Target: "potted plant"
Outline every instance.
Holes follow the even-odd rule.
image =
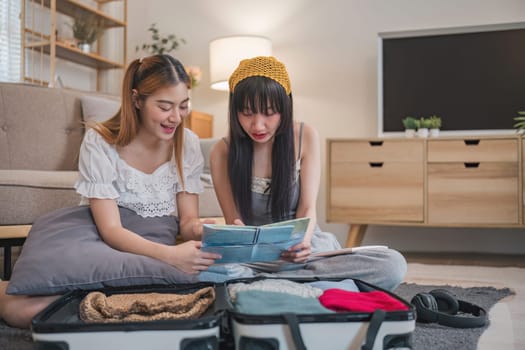
[[[413,137],[416,135],[417,125],[417,119],[413,117],[409,116],[408,116],[401,120],[405,129],[405,136],[411,138],[409,137]]]
[[[176,49],[182,43],[186,43],[184,39],[178,38],[174,34],[170,34],[166,36],[161,35],[155,23],[152,23],[148,29],[151,33],[151,43],[145,43],[141,45],[136,45],[136,52],[140,51],[144,51],[151,55],[168,53]]]
[[[517,129],[516,132],[521,133],[525,132],[525,111],[518,111],[518,116],[513,119],[517,122],[513,126]]]
[[[423,118],[423,117],[419,119],[419,127],[417,131],[417,132],[418,137],[424,138],[428,137],[429,133],[429,129],[431,125],[429,119],[427,118]]]
[[[73,35],[77,42],[77,46],[85,53],[89,53],[91,48],[91,44],[101,37],[100,36],[104,33],[104,28],[101,20],[92,14],[87,16],[81,16],[75,17],[73,22],[71,26],[73,33]]]
[[[436,115],[433,115],[428,118],[429,132],[431,137],[438,137],[442,123],[441,118]]]

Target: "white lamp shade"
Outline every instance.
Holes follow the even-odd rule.
[[[210,74],[211,88],[216,90],[229,91],[228,81],[230,76],[237,67],[242,59],[250,58],[258,56],[272,56],[272,44],[270,40],[264,37],[244,36],[235,36],[216,39],[210,42],[209,48],[210,54],[209,60],[210,68]]]

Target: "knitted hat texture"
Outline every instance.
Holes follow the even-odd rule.
[[[259,56],[252,58],[242,60],[237,68],[230,77],[229,84],[230,92],[233,92],[237,84],[241,81],[249,77],[258,76],[263,76],[271,79],[279,83],[285,90],[287,95],[291,93],[291,86],[288,74],[285,65],[272,56]]]

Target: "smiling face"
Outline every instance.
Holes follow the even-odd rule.
[[[176,129],[182,122],[185,117],[189,115],[189,98],[188,89],[184,84],[180,83],[158,89],[151,95],[147,96],[143,99],[137,98],[135,102],[135,106],[139,111],[141,120],[141,124],[139,133],[147,135],[163,140],[172,140]]]

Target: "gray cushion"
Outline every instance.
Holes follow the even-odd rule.
[[[88,206],[78,206],[58,210],[41,217],[35,221],[14,267],[12,276],[7,290],[8,294],[27,295],[44,295],[61,294],[74,289],[91,290],[107,287],[118,287],[136,285],[191,283],[197,282],[197,276],[184,273],[172,266],[148,257],[122,252],[114,249],[102,241],[94,223]],[[153,218],[141,218],[131,210],[120,208],[120,213],[123,226],[149,240],[165,244],[174,244],[178,227],[175,217],[169,216]]]
[[[203,154],[204,160],[204,166],[203,173],[206,174],[210,174],[210,162],[209,158],[211,149],[220,139],[216,138],[206,138],[200,140],[200,144],[201,150]]]
[[[0,84],[0,128],[0,169],[64,170],[77,170],[78,152],[83,133],[81,119],[80,104],[73,93],[62,89],[54,89],[14,84]]]
[[[219,205],[213,186],[204,182],[204,190],[199,196],[199,217],[222,217],[223,215],[222,211]]]
[[[99,122],[102,122],[110,118],[115,115],[118,111],[120,107],[120,101],[116,99],[111,99],[102,97],[87,95],[85,95],[80,97],[82,109],[82,115],[85,122],[92,120]]]
[[[73,187],[78,175],[78,171],[48,171],[26,170],[6,170],[0,169],[0,225],[12,225],[29,224],[33,223],[35,219],[51,211],[64,207],[78,205],[81,196],[77,194]]]

